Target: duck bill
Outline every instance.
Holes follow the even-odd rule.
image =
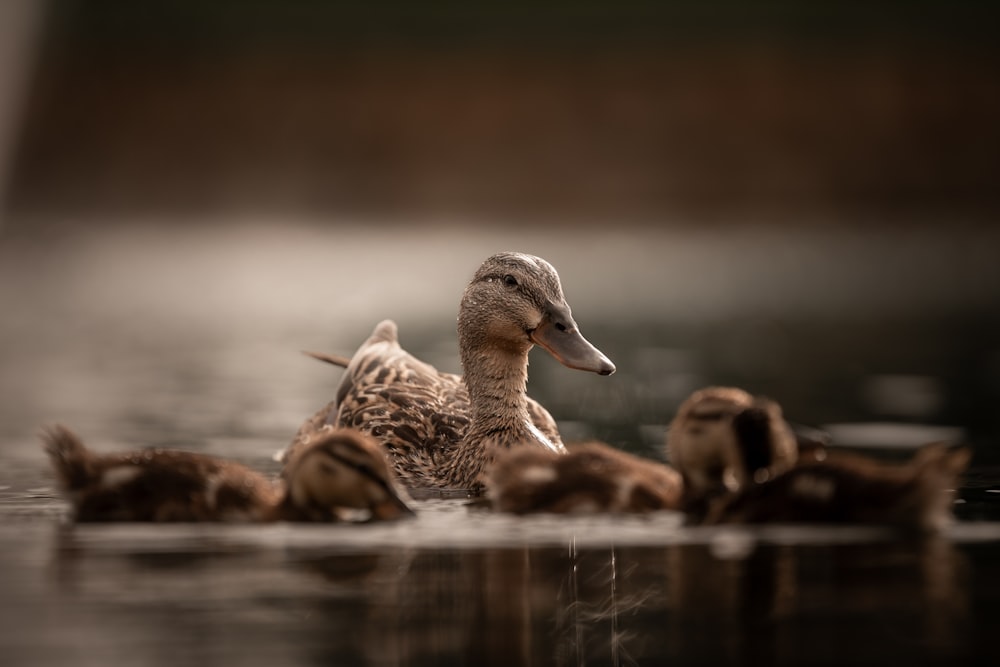
[[[605,355],[582,336],[572,319],[547,317],[529,335],[532,342],[543,348],[561,363],[570,368],[592,372],[602,375],[609,375],[615,372],[616,367]]]
[[[371,509],[372,517],[377,520],[395,520],[414,516],[415,512],[395,493],[390,493],[385,499],[373,505]]]

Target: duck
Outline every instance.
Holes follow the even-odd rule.
[[[473,496],[483,492],[482,476],[496,452],[520,445],[560,454],[566,453],[555,420],[547,410],[526,395],[528,352],[537,344],[566,367],[610,376],[617,367],[582,335],[565,298],[557,270],[543,258],[519,252],[501,252],[486,259],[476,271],[461,297],[457,325],[463,376],[443,372],[409,354],[399,343],[397,325],[391,320],[382,321],[349,359],[329,357],[325,360],[347,367],[334,399],[305,422],[278,460],[287,461],[317,428],[327,425],[356,428],[376,438],[386,449],[397,476],[406,487],[424,489],[467,489]]]
[[[508,449],[500,453],[485,474],[486,497],[490,508],[495,511],[520,515],[535,513],[580,514],[607,513],[643,513],[661,510],[677,510],[681,508],[683,484],[680,474],[669,466],[633,455],[600,442],[593,441],[572,445],[564,455],[538,448],[522,447]]]
[[[370,520],[390,520],[412,515],[406,496],[395,488],[392,472],[380,447],[366,435],[350,429],[324,429],[288,463],[285,483],[277,482],[237,462],[193,452],[154,448],[112,453],[97,453],[85,446],[81,439],[66,427],[57,424],[42,432],[43,446],[53,467],[58,487],[70,503],[75,522],[327,522],[348,519],[358,511],[367,512]]]
[[[939,442],[923,446],[904,464],[895,464],[852,453],[836,452],[803,461],[776,476],[746,485],[737,492],[713,499],[703,522],[707,525],[771,523],[873,524],[887,526],[910,532],[928,533],[939,532],[951,522],[954,490],[971,457],[970,448]],[[744,446],[744,441],[737,437],[737,446]]]
[[[757,397],[738,387],[712,386],[694,391],[680,406],[668,428],[665,445],[668,460],[683,476],[686,501],[693,510],[713,497],[737,491],[752,481],[761,482],[791,468],[798,458],[798,446],[795,434],[783,417],[781,406],[775,401],[762,397]],[[737,448],[734,440],[742,433],[745,438],[745,447]],[[761,430],[765,436],[751,439],[749,434]],[[740,457],[750,457],[745,464]]]

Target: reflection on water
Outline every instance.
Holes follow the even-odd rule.
[[[991,653],[1000,610],[1000,514],[996,406],[1000,396],[1000,327],[993,311],[994,243],[915,236],[896,254],[890,236],[822,233],[811,240],[786,229],[756,237],[652,232],[641,242],[598,231],[571,247],[558,235],[534,230],[529,237],[404,232],[367,236],[356,230],[214,230],[204,233],[127,233],[0,243],[0,535],[0,647],[5,665],[178,663],[423,665],[440,664],[537,665],[963,663]],[[459,499],[421,500],[417,521],[380,526],[64,526],[35,434],[42,424],[62,420],[98,449],[149,444],[205,451],[275,472],[271,456],[334,391],[340,372],[300,356],[300,348],[348,353],[383,316],[397,317],[405,346],[446,370],[457,370],[454,315],[463,284],[483,256],[508,247],[534,252],[554,261],[582,328],[616,363],[620,372],[607,379],[570,371],[533,352],[529,392],[550,407],[567,439],[595,437],[650,456],[661,456],[665,425],[685,393],[707,383],[738,384],[780,400],[793,420],[827,426],[854,447],[912,444],[941,435],[972,441],[977,457],[955,505],[961,521],[940,539],[910,542],[875,530],[798,528],[686,529],[674,513],[645,518],[516,518],[471,511]],[[941,280],[925,271],[939,249],[964,267]],[[398,260],[392,271],[371,272],[373,242],[380,258]],[[768,256],[777,241],[800,255]],[[894,267],[895,282],[886,286],[881,260]]]
[[[960,663],[991,651],[990,631],[1000,619],[1000,582],[994,574],[1000,533],[994,524],[988,538],[956,532],[943,538],[909,541],[855,529],[732,533],[674,528],[663,534],[665,545],[635,543],[627,531],[618,544],[612,518],[569,529],[583,536],[600,529],[606,540],[531,539],[529,529],[520,544],[451,548],[426,544],[411,527],[395,528],[396,548],[364,546],[364,540],[339,541],[351,528],[276,527],[272,529],[177,527],[35,527],[17,541],[31,550],[1,555],[6,594],[1,635],[10,664],[58,663],[175,664],[179,660],[257,664],[354,664],[379,665],[484,664],[511,665],[761,664]],[[430,522],[468,520],[464,509],[432,510]],[[647,529],[666,528],[654,517]],[[6,524],[5,541],[15,532]]]

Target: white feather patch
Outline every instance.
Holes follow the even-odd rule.
[[[550,450],[555,453],[562,453],[562,450],[553,443],[529,420],[525,423],[529,431],[541,444]]]
[[[100,485],[106,488],[112,488],[121,486],[129,482],[139,475],[142,471],[140,467],[128,464],[111,467],[105,470],[101,476]]]
[[[553,468],[539,465],[524,468],[519,471],[519,475],[522,482],[530,484],[543,484],[555,480],[557,476],[556,472]]]

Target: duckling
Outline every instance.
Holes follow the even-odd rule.
[[[380,444],[371,437],[355,429],[324,426],[313,436],[314,440],[301,449],[285,466],[286,492],[282,501],[280,517],[290,521],[325,521],[333,509],[333,519],[345,513],[340,510],[366,510],[373,520],[389,520],[415,515],[408,503],[412,502],[404,490],[398,488],[393,471]]]
[[[571,446],[565,456],[537,448],[522,447],[512,448],[499,454],[485,476],[486,494],[492,508],[498,511],[520,514],[537,513],[640,513],[658,510],[681,508],[682,482],[680,474],[671,467],[637,457],[598,442],[590,442]]]
[[[668,429],[666,447],[668,459],[680,472],[684,480],[686,499],[693,507],[703,503],[710,497],[737,490],[754,478],[758,481],[774,476],[790,468],[797,459],[797,447],[794,433],[783,418],[781,408],[776,402],[753,396],[744,390],[733,387],[708,387],[695,392],[682,403]],[[743,451],[734,446],[737,433],[733,421],[742,413],[747,413],[738,424],[745,424],[754,421],[762,425],[769,437],[754,442],[756,449],[748,445]],[[755,459],[749,467],[741,462],[740,456],[749,456]],[[755,460],[765,460],[767,465],[757,465]]]
[[[417,488],[463,488],[481,492],[481,474],[497,450],[524,445],[561,454],[566,452],[554,420],[544,408],[526,395],[528,352],[537,344],[567,367],[610,376],[616,369],[612,362],[582,336],[567,304],[556,269],[542,258],[508,251],[488,258],[476,272],[461,298],[458,320],[458,334],[464,376],[444,373],[417,359],[401,348],[395,323],[388,319],[380,323],[352,357],[334,399],[305,423],[279,460],[287,460],[313,431],[325,424],[358,428],[379,440],[385,447],[398,476],[406,486]],[[331,357],[326,360],[339,365],[346,360]]]
[[[337,521],[345,510],[368,510],[373,519],[392,519],[413,514],[401,495],[393,488],[391,471],[379,446],[361,433],[345,429],[327,429],[301,450],[288,464],[287,484],[282,485],[238,463],[196,453],[162,449],[100,454],[90,451],[74,433],[60,425],[43,432],[43,445],[52,462],[60,489],[72,504],[76,522],[136,521],[151,522],[196,522],[219,521],[247,522],[294,521]]]
[[[886,464],[863,456],[839,453],[803,462],[777,476],[744,486],[740,491],[714,500],[705,519],[705,524],[784,522],[883,524],[910,530],[930,532],[940,530],[951,520],[952,493],[971,456],[970,450],[964,447],[954,448],[941,442],[921,447],[910,461],[902,465]],[[747,435],[750,442],[765,435],[753,425],[747,425],[748,433],[736,438],[737,447],[748,447]]]

